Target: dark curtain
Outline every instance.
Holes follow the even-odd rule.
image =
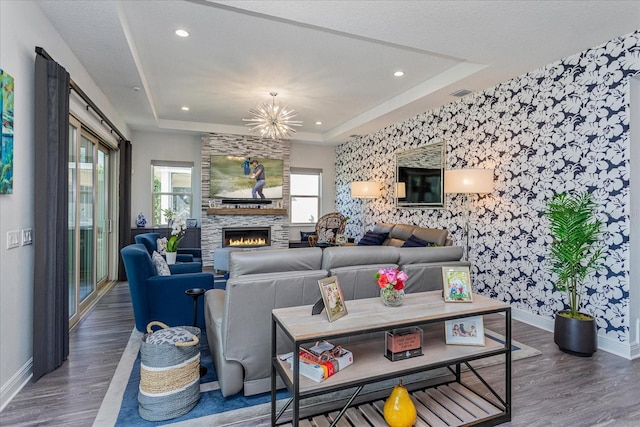
[[[64,68],[54,61],[36,54],[35,69],[35,143],[34,208],[35,212],[34,231],[34,262],[33,381],[58,368],[69,356],[68,223],[68,169],[69,147],[68,137],[70,77]]]
[[[132,146],[131,141],[121,140],[119,144],[120,159],[119,178],[119,250],[131,243],[131,180],[132,158]],[[123,281],[127,280],[123,262],[121,256],[118,256],[118,280]]]

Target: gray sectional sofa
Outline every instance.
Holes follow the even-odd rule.
[[[208,340],[222,394],[226,397],[244,390],[244,395],[251,395],[270,391],[270,360],[271,310],[276,308],[314,304],[320,297],[318,280],[330,276],[336,276],[346,300],[375,297],[380,295],[374,276],[378,269],[392,265],[408,272],[409,277],[405,289],[407,293],[442,289],[441,267],[447,265],[469,265],[468,261],[461,261],[463,251],[461,247],[453,246],[410,248],[397,247],[401,236],[390,233],[389,244],[378,246],[359,246],[319,248],[304,248],[249,252],[234,252],[230,254],[230,276],[225,290],[213,289],[205,293],[205,317]],[[288,352],[290,348],[282,347],[277,352]],[[396,231],[406,232],[405,226]],[[286,342],[283,336],[277,343]]]

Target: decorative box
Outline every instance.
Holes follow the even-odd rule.
[[[423,330],[418,327],[410,327],[408,328],[396,329],[386,332],[385,337],[385,357],[392,361],[403,360],[409,358],[423,355],[422,347],[423,339]]]

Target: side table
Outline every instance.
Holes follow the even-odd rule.
[[[198,298],[204,294],[207,290],[200,288],[194,288],[185,290],[185,294],[192,297],[194,302],[193,317],[193,326],[197,328],[197,306]],[[207,368],[201,365],[200,366],[200,377],[204,376],[207,372]]]

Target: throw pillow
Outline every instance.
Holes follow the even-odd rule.
[[[168,276],[172,274],[166,261],[158,252],[154,251],[152,257],[152,261],[158,275],[163,276]]]
[[[358,245],[363,246],[378,246],[382,244],[388,236],[389,233],[376,233],[372,231],[367,231],[365,235],[362,237],[358,243]]]
[[[169,344],[173,345],[178,342],[188,342],[193,341],[194,334],[185,329],[181,327],[171,327],[165,329],[159,330],[147,335],[146,342],[152,344]]]
[[[411,235],[404,243],[401,247],[428,247],[437,246],[435,243],[426,241],[417,237],[413,235]]]
[[[318,242],[323,243],[332,242],[336,235],[338,230],[338,228],[334,228],[332,229],[321,229],[318,235]]]
[[[157,239],[157,250],[160,255],[166,255],[167,243],[167,239],[168,238],[165,237]]]

